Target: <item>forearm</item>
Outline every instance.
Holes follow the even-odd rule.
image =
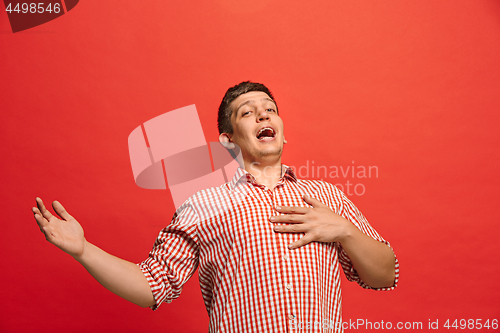
[[[392,287],[395,279],[395,256],[391,248],[382,242],[378,241],[363,233],[353,225],[352,229],[344,238],[340,243],[349,257],[360,278],[368,285],[373,288]]]
[[[84,252],[79,256],[73,257],[83,265],[88,272],[102,285],[107,289],[119,296],[133,303],[143,307],[153,306],[155,303],[148,281],[139,267],[135,264],[111,255],[92,244],[85,241]]]

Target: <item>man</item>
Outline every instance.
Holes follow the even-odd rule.
[[[219,187],[200,191],[188,199],[177,211],[171,224],[161,231],[148,258],[138,266],[108,254],[85,240],[82,229],[78,222],[66,212],[60,203],[54,201],[53,208],[62,219],[58,219],[45,209],[41,199],[37,198],[37,208],[33,208],[35,218],[46,239],[74,257],[105,287],[120,296],[139,305],[155,309],[163,302],[170,302],[179,295],[183,285],[199,266],[200,287],[210,319],[209,332],[292,332],[300,329],[325,332],[342,332],[339,262],[349,280],[357,281],[362,287],[386,290],[395,288],[398,277],[398,264],[392,250],[341,191],[326,182],[298,180],[292,170],[280,162],[285,141],[283,125],[274,97],[263,84],[243,82],[227,91],[219,109],[218,119],[221,144],[230,149],[237,145],[241,149],[243,164],[231,181]]]

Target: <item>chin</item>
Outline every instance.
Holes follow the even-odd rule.
[[[268,157],[273,156],[280,157],[282,153],[282,148],[277,148],[279,149],[268,150],[260,151],[259,155],[262,157]]]

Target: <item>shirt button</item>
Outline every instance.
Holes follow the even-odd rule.
[[[284,260],[287,261],[289,260],[289,255],[287,254],[286,253],[283,257]]]
[[[291,320],[295,319],[296,316],[292,314],[291,314],[287,317]]]
[[[290,284],[286,284],[285,287],[288,291],[289,290],[292,288],[292,285]]]

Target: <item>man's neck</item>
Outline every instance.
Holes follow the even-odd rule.
[[[281,159],[275,163],[271,164],[265,164],[257,162],[253,162],[249,163],[245,162],[245,170],[253,175],[258,183],[264,185],[268,188],[272,190],[276,185],[282,175],[282,170]]]

